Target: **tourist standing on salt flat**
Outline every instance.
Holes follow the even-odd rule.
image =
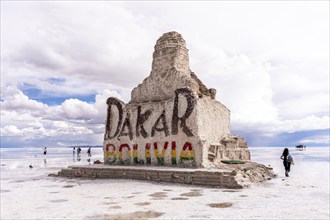
[[[283,159],[283,164],[285,168],[285,176],[288,177],[289,177],[289,175],[291,164],[294,165],[293,159],[291,155],[290,156],[288,148],[285,148],[283,152],[281,157],[279,158]]]
[[[91,157],[91,147],[89,147],[87,151],[88,157]]]
[[[77,149],[77,161],[80,161],[81,159],[80,152],[81,154],[81,149],[79,146]]]

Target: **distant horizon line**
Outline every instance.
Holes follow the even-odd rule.
[[[7,146],[0,146],[0,148],[45,148],[43,147],[52,148],[79,148],[77,147],[84,148],[90,148],[88,147],[95,148],[101,148],[104,146],[100,145],[74,145],[72,146],[42,146],[38,147],[34,146],[34,147],[29,146],[25,147],[21,147],[11,146],[13,147]],[[296,146],[290,146],[284,145],[282,146],[250,146],[247,148],[258,148],[265,147],[288,148],[296,148]],[[329,143],[328,145],[313,145],[311,146],[303,145],[307,147],[305,148],[324,147],[330,147]]]

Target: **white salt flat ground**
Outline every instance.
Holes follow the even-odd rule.
[[[73,162],[72,154],[70,149],[49,149],[45,165],[40,149],[1,149],[1,219],[105,219],[139,217],[136,212],[143,213],[152,217],[152,213],[159,213],[157,219],[329,219],[329,148],[309,148],[305,151],[298,151],[294,148],[290,149],[296,161],[289,178],[284,178],[282,162],[279,158],[284,148],[250,148],[253,161],[261,162],[267,165],[271,165],[279,176],[275,179],[249,188],[235,191],[186,185],[177,185],[127,180],[89,180],[48,177],[48,173],[55,173],[61,168],[73,164],[88,164],[85,149],[83,149],[81,161]],[[230,202],[233,206],[226,208],[212,208],[208,204]],[[102,149],[93,149],[92,161],[102,158]],[[34,165],[32,169],[28,168],[29,164]]]

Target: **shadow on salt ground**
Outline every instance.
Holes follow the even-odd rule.
[[[112,206],[110,206],[109,209],[121,209],[123,207],[116,205]]]
[[[40,206],[35,208],[37,210],[46,210],[48,208],[44,206]]]
[[[140,206],[144,206],[152,204],[149,202],[137,202],[139,203],[135,203],[135,205]]]
[[[196,192],[201,192],[203,190],[199,189],[192,189],[189,191]]]
[[[59,186],[57,185],[53,184],[55,185],[44,185],[41,187],[51,188],[55,188]]]
[[[148,195],[154,198],[151,199],[156,200],[161,200],[166,197],[167,197],[166,193],[164,192],[158,192]]]
[[[136,196],[124,196],[121,198],[134,198]]]
[[[118,204],[118,202],[104,202],[105,205],[111,205]]]
[[[112,219],[121,220],[127,220],[140,219],[144,219],[155,218],[159,217],[164,214],[159,212],[151,211],[141,212],[143,211],[136,211],[138,212],[134,212],[125,214],[119,214],[113,215],[107,214],[90,216],[85,219],[90,220],[100,220],[98,219],[107,220],[114,220]]]
[[[49,200],[49,202],[54,203],[68,202],[67,201],[69,200],[61,199],[58,199],[54,200]]]
[[[208,215],[192,215],[194,216],[190,216],[189,218],[196,219],[208,219],[212,217]]]
[[[230,202],[226,202],[224,203],[215,203],[209,204],[207,205],[213,208],[227,208],[232,206],[234,204]]]
[[[188,200],[190,198],[182,197],[175,197],[170,200]]]
[[[16,180],[12,181],[9,181],[9,183],[19,183],[28,182],[25,180]]]
[[[230,190],[224,190],[221,192],[241,192],[238,190],[234,190],[228,189]]]
[[[179,196],[193,197],[201,196],[203,195],[199,192],[201,191],[192,191],[187,193],[183,193]]]
[[[72,188],[76,185],[66,185],[64,186],[62,187],[64,188]]]
[[[170,189],[163,189],[163,191],[173,191]]]

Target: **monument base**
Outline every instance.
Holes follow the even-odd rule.
[[[111,166],[99,164],[80,166],[71,166],[58,172],[57,176],[75,178],[94,178],[127,179],[172,183],[196,185],[219,188],[238,189],[252,185],[254,183],[260,182],[274,178],[276,176],[271,168],[252,162],[247,162],[244,164],[224,164],[221,168],[213,169],[198,168],[194,169],[185,168],[169,167],[121,166]]]

